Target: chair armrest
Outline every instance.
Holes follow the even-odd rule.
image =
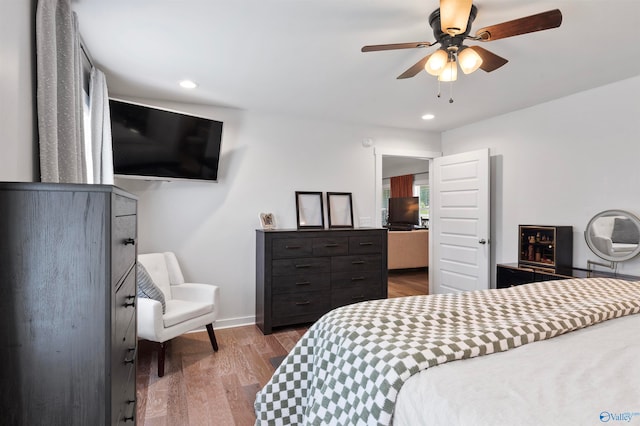
[[[156,300],[139,297],[137,299],[137,332],[139,337],[145,339],[153,341],[159,341],[161,333],[164,327],[163,323],[162,304]]]
[[[606,254],[613,255],[613,249],[612,242],[611,238],[607,237],[592,235],[591,239],[596,248],[602,252]]]
[[[219,287],[215,285],[195,283],[183,283],[185,284],[171,286],[172,298],[177,299],[195,302],[213,303],[215,305],[217,301],[219,292]]]

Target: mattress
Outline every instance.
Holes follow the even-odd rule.
[[[393,424],[397,426],[441,425],[453,426],[460,425],[489,426],[512,425],[563,425],[640,424],[640,313],[611,320],[547,340],[531,343],[505,352],[443,364],[415,374],[405,382],[397,397]]]

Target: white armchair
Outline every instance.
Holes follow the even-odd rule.
[[[174,253],[169,252],[138,255],[138,262],[144,266],[152,280],[160,289],[164,295],[166,307],[164,315],[161,302],[157,300],[139,297],[137,308],[137,327],[138,337],[151,341],[159,343],[158,362],[158,376],[162,377],[164,373],[164,362],[167,342],[171,339],[187,332],[206,326],[210,341],[214,351],[218,351],[218,346],[213,327],[218,314],[219,304],[219,288],[215,285],[191,283],[186,283]]]

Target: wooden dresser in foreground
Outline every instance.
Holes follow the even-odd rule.
[[[0,378],[0,411],[3,425],[134,425],[136,416],[136,302],[137,202],[135,197],[113,186],[27,183],[0,183],[0,359],[2,363]]]
[[[326,230],[256,230],[256,323],[264,334],[271,334],[273,327],[312,322],[334,308],[361,301],[387,297],[387,229],[330,229]]]

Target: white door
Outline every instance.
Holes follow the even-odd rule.
[[[431,183],[430,218],[430,234],[432,255],[430,257],[430,286],[433,293],[457,292],[489,288],[490,276],[490,257],[489,238],[490,232],[489,157],[489,149],[483,149],[434,159]]]

